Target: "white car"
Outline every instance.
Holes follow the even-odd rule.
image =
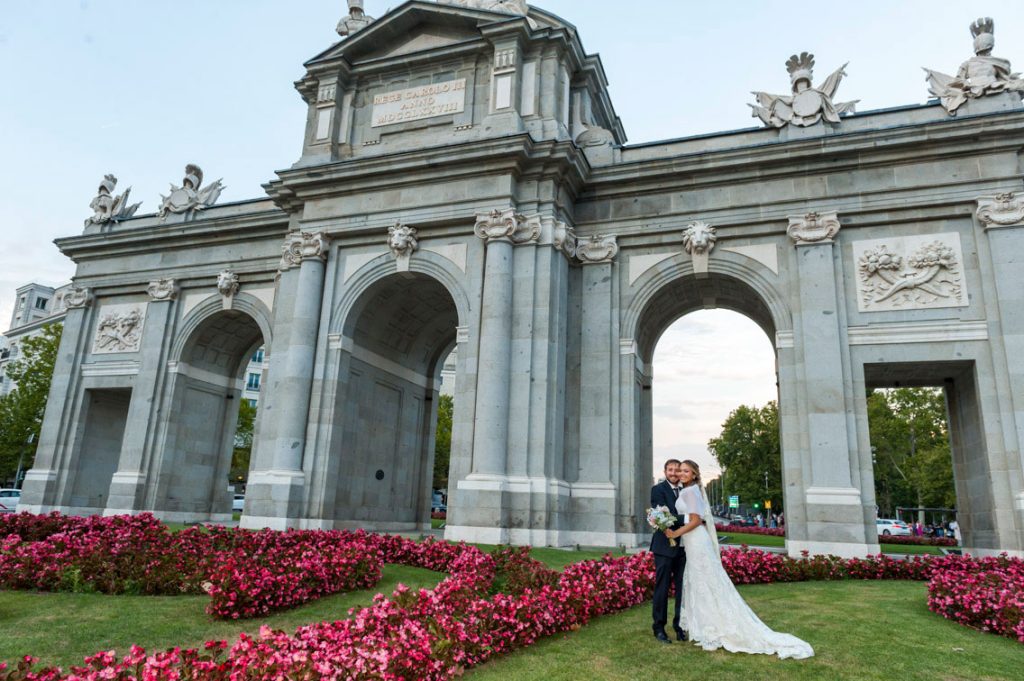
[[[232,509],[233,512],[242,512],[244,509],[244,500],[245,498],[244,494],[236,494],[233,496]]]
[[[886,536],[910,536],[913,534],[911,529],[907,524],[902,521],[894,519],[876,519],[877,531],[879,535]]]
[[[5,488],[0,490],[0,513],[14,513],[20,500],[21,493],[21,489]]]

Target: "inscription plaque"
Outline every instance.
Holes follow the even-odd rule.
[[[466,78],[379,94],[374,96],[371,127],[378,127],[463,112],[465,108]]]

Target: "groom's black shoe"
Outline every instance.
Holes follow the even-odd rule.
[[[688,641],[688,632],[682,629],[675,629],[677,640],[683,642]]]
[[[671,644],[671,640],[668,637],[664,631],[659,631],[654,633],[655,638],[660,642],[666,644]]]

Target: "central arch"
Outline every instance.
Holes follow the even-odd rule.
[[[434,277],[417,271],[381,276],[363,290],[348,309],[337,340],[342,356],[337,365],[339,387],[335,407],[335,427],[330,448],[331,467],[325,485],[324,512],[335,527],[357,527],[395,531],[421,530],[430,528],[430,518],[435,432],[443,363],[456,345],[460,311],[447,287]]]

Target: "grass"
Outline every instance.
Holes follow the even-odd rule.
[[[300,625],[348,618],[349,608],[370,605],[376,592],[389,594],[401,583],[414,588],[430,588],[444,577],[440,573],[398,565],[384,565],[382,580],[373,588],[319,599],[304,606],[259,619],[240,621],[215,620],[205,613],[208,596],[172,596],[164,597],[0,591],[0,660],[10,663],[29,653],[39,657],[42,664],[72,665],[81,664],[84,657],[99,651],[113,649],[124,654],[133,642],[153,652],[175,646],[197,647],[207,640],[233,640],[242,632],[256,633],[263,624],[290,632]]]
[[[733,546],[744,544],[754,547],[760,546],[767,547],[785,547],[785,538],[776,536],[730,532],[725,532],[729,539],[726,545]],[[942,551],[936,546],[924,545],[915,545],[891,544],[881,543],[882,553],[900,555],[942,555]]]
[[[821,582],[744,586],[739,588],[746,601],[770,627],[799,636],[813,645],[817,656],[801,661],[717,651],[707,652],[692,644],[660,645],[650,635],[650,608],[647,604],[616,615],[599,618],[580,631],[552,637],[466,673],[471,681],[579,680],[660,679],[700,679],[706,681],[730,679],[783,680],[951,680],[993,681],[999,679],[1020,679],[1024,661],[1024,646],[1014,641],[963,627],[926,610],[926,584],[919,582],[856,582]]]

